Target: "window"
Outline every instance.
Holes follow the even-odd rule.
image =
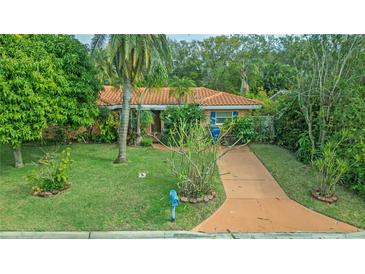
[[[225,123],[224,122],[228,119],[232,119],[233,115],[233,112],[216,112],[216,120],[215,124],[217,125],[221,125]]]

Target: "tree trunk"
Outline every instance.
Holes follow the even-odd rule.
[[[22,167],[24,166],[22,157],[21,146],[19,145],[13,148],[13,153],[15,161],[15,167],[17,168]]]
[[[244,79],[241,79],[240,94],[242,96],[243,96],[245,91],[244,88]]]
[[[141,141],[142,141],[141,128],[141,120],[140,122],[141,116],[141,111],[140,106],[138,106],[137,113],[136,130],[136,136],[137,134],[136,141],[136,145],[140,145]]]
[[[129,79],[125,79],[124,81],[123,90],[123,98],[122,109],[120,113],[120,123],[118,133],[118,141],[119,151],[118,156],[115,160],[114,163],[123,163],[127,162],[127,157],[126,153],[127,147],[127,137],[129,121],[130,107],[130,102],[132,91],[132,87]]]

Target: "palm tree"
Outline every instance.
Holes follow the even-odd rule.
[[[93,52],[92,56],[91,56],[95,67],[97,72],[97,77],[100,83],[104,85],[104,84],[108,84],[109,85],[113,83],[117,82],[116,76],[115,69],[111,64],[110,56],[109,52],[106,48],[102,48],[100,49],[95,49]]]
[[[155,35],[151,34],[145,35],[119,34],[107,35],[99,34],[93,36],[92,43],[92,50],[102,48],[106,45],[109,53],[110,63],[115,70],[120,88],[123,92],[122,109],[120,113],[120,124],[118,132],[119,137],[118,139],[119,153],[114,163],[122,163],[127,162],[126,147],[127,149],[127,137],[130,107],[130,102],[133,91],[137,84],[142,80],[144,76],[149,74],[154,62],[166,63],[170,63],[171,57],[168,41],[166,35]]]
[[[153,67],[150,72],[143,80],[140,85],[145,88],[139,90],[138,95],[138,106],[136,112],[137,116],[136,123],[136,145],[140,145],[142,140],[141,129],[141,122],[142,106],[144,101],[144,97],[146,93],[151,92],[159,92],[160,88],[164,86],[168,77],[167,71],[165,66],[160,63],[156,63]]]
[[[182,99],[186,97],[191,94],[192,88],[193,87],[195,87],[195,83],[192,79],[185,77],[179,78],[175,75],[170,81],[169,85],[170,87],[170,96],[174,96],[178,101],[179,106],[182,102]]]

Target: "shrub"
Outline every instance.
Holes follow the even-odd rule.
[[[58,190],[62,190],[68,188],[70,184],[69,179],[69,169],[72,162],[70,148],[67,148],[59,154],[53,153],[46,153],[38,162],[38,169],[36,170],[28,177],[31,182],[33,186],[32,190],[39,192],[50,192]]]
[[[277,100],[278,104],[277,108],[277,112],[274,123],[275,131],[276,143],[289,149],[295,152],[298,148],[298,142],[301,134],[306,131],[307,128],[306,123],[302,114],[295,94],[289,93],[280,96]]]
[[[242,144],[250,142],[254,137],[255,132],[254,131],[253,119],[249,116],[245,116],[247,117],[236,117],[230,121],[228,120],[224,123],[223,128],[223,132],[230,131],[229,135],[227,134],[226,136],[230,136],[234,139],[228,143],[233,143]]]
[[[349,163],[349,169],[344,176],[344,180],[347,186],[353,190],[360,194],[365,195],[365,127],[361,130],[352,130],[347,132],[340,145],[338,149],[338,155]],[[336,139],[341,137],[335,136]]]
[[[326,197],[332,197],[335,193],[335,188],[338,182],[341,180],[348,169],[349,168],[347,163],[345,160],[338,158],[336,151],[338,144],[331,142],[327,142],[323,147],[321,151],[321,158],[314,161],[314,166],[318,169],[320,178],[319,179],[319,189],[321,196]]]
[[[275,139],[274,122],[274,120],[272,116],[250,116],[253,120],[254,136],[254,140],[255,142],[266,143],[273,143]]]
[[[315,153],[316,152],[312,152],[311,143],[307,132],[303,132],[305,133],[300,134],[297,146],[298,148],[295,154],[298,160],[304,162],[302,163],[307,163],[307,164],[311,162],[311,155]]]
[[[141,142],[140,145],[144,147],[148,147],[152,146],[153,141],[152,138],[144,137]]]
[[[93,129],[91,135],[91,140],[94,141],[104,143],[109,143],[116,142],[118,137],[118,128],[119,122],[118,113],[114,112],[112,112],[109,110],[105,108],[101,108],[100,114],[94,124]]]
[[[162,138],[162,141],[167,144],[171,144],[171,137],[178,138],[177,136],[171,136],[174,131],[177,135],[179,132],[179,128],[184,125],[187,135],[190,128],[194,126],[198,123],[204,122],[206,118],[202,109],[196,104],[190,104],[182,106],[174,107],[168,107],[161,115],[162,120],[163,118],[164,124],[164,130]]]
[[[217,169],[216,162],[219,156],[219,140],[213,143],[209,126],[201,124],[199,121],[192,125],[183,122],[179,125],[179,129],[176,124],[170,132],[172,145],[178,148],[172,152],[170,161],[171,167],[178,180],[178,188],[180,193],[187,197],[197,198],[212,192],[213,176]]]

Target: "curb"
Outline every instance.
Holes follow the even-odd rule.
[[[90,233],[88,232],[0,232],[0,239],[89,239],[89,237]]]
[[[236,232],[228,233],[208,233],[184,231],[109,231],[101,232],[96,231],[94,232],[0,232],[0,239],[365,239],[365,231],[350,233],[312,233],[304,232],[282,233],[234,233]]]

